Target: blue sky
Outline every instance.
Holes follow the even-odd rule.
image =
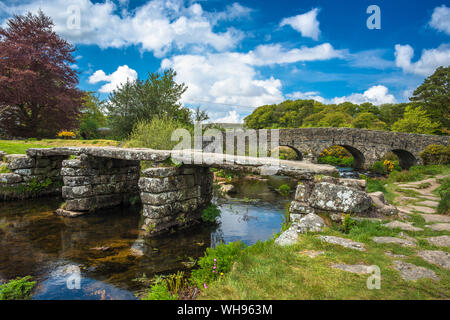
[[[239,122],[257,106],[278,103],[286,99],[311,98],[327,103],[350,101],[356,103],[370,102],[377,104],[407,101],[412,92],[438,65],[450,65],[450,5],[448,1],[360,0],[335,1],[331,0],[275,1],[245,0],[239,1],[125,0],[96,1],[92,0],[38,0],[22,1],[0,1],[1,25],[14,13],[35,12],[39,8],[54,19],[56,32],[76,46],[77,63],[73,66],[79,71],[81,89],[97,92],[106,100],[110,92],[127,79],[145,78],[148,73],[172,67],[178,72],[177,81],[186,83],[189,89],[181,100],[189,108],[199,106],[209,112],[211,119],[226,122]],[[365,23],[371,15],[366,12],[369,5],[376,5],[380,8],[381,29],[369,29]]]

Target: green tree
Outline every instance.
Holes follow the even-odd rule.
[[[85,139],[91,139],[98,138],[98,128],[106,125],[107,121],[105,116],[103,112],[104,106],[104,102],[100,100],[100,98],[92,92],[85,92],[82,105],[80,109],[81,114],[79,122],[79,132],[81,136]]]
[[[437,68],[433,74],[424,80],[424,81],[414,92],[410,100],[411,101],[419,103],[425,111],[427,111],[433,121],[440,124],[440,128],[445,132],[450,126],[450,117],[449,113],[450,105],[450,92],[449,88],[450,72],[450,66],[444,67],[442,66]]]
[[[319,126],[322,127],[347,127],[351,121],[351,116],[343,112],[330,112],[332,113],[327,113],[319,122]]]
[[[364,112],[359,114],[353,119],[352,123],[352,127],[357,128],[363,128],[375,130],[383,130],[386,128],[386,124],[378,119],[373,113],[368,112]]]
[[[109,98],[109,102],[107,108],[111,127],[118,138],[126,138],[132,131],[134,126],[140,121],[150,121],[153,117],[157,116],[161,117],[166,115],[181,123],[188,124],[192,122],[190,110],[182,106],[179,101],[182,95],[187,89],[184,83],[178,85],[175,81],[176,72],[172,69],[167,69],[162,74],[156,73],[150,73],[146,80],[137,80],[133,82],[127,82],[117,89],[113,91]]]
[[[440,123],[433,122],[427,112],[420,107],[408,106],[405,111],[404,118],[399,120],[392,125],[392,131],[425,134],[432,134],[436,132],[440,127]]]

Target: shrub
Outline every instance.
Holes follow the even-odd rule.
[[[449,164],[450,162],[450,145],[445,146],[441,145],[430,145],[425,148],[423,152],[420,153],[420,157],[422,158],[424,164],[427,165],[434,165]]]
[[[160,117],[155,117],[149,121],[141,121],[137,123],[132,132],[128,141],[126,142],[125,147],[142,147],[163,150],[172,150],[178,143],[178,141],[171,141],[172,134],[176,129],[185,128],[182,123],[167,116]]]
[[[325,156],[323,157],[318,157],[318,163],[325,164],[336,165],[334,166],[352,167],[354,164],[354,158],[352,157],[348,157],[342,158],[331,156]]]
[[[221,212],[216,205],[212,204],[210,205],[202,211],[202,215],[201,217],[204,222],[209,222],[214,223],[216,219],[216,218],[220,216]]]
[[[291,190],[290,186],[286,184],[284,184],[280,186],[277,190],[281,195],[285,197],[289,196],[289,194]]]
[[[151,287],[147,296],[142,299],[143,300],[177,300],[178,298],[177,294],[172,294],[169,289],[168,286],[168,282],[161,278],[157,278],[154,283]]]
[[[245,247],[244,243],[239,241],[226,244],[220,244],[214,248],[207,248],[204,256],[199,259],[198,264],[199,268],[192,271],[191,279],[195,285],[196,285],[200,288],[204,286],[205,284],[218,279],[223,274],[230,271],[234,263]]]
[[[276,149],[278,149],[279,155],[279,159],[284,160],[300,160],[296,151],[289,147],[284,146],[280,146],[271,151],[271,153],[276,152]]]
[[[32,294],[32,290],[37,282],[31,280],[31,276],[27,276],[22,278],[19,277],[4,284],[0,285],[0,300],[27,300],[31,299]]]
[[[57,135],[57,137],[64,138],[62,139],[72,138],[76,137],[76,134],[74,132],[65,130],[60,131]]]

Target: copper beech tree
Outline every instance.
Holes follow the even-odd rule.
[[[29,13],[23,16],[15,16],[8,21],[6,28],[0,28],[0,131],[14,137],[54,137],[57,132],[62,129],[71,129],[76,125],[83,92],[77,89],[78,81],[78,75],[69,65],[75,63],[72,54],[76,48],[60,37],[52,30],[53,22],[40,11],[35,15]]]

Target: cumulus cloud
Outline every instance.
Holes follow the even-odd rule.
[[[116,71],[109,75],[105,74],[104,70],[98,70],[93,74],[89,78],[89,83],[94,84],[101,82],[109,82],[102,86],[99,90],[99,92],[106,93],[110,93],[122,84],[126,83],[127,80],[132,81],[136,80],[138,75],[136,71],[130,68],[126,65],[118,67]]]
[[[298,15],[291,17],[285,18],[281,21],[280,26],[281,27],[288,25],[292,27],[295,30],[301,33],[303,37],[308,37],[313,39],[318,40],[320,34],[319,23],[317,17],[319,11],[318,7],[308,12],[303,14]]]
[[[242,120],[238,113],[234,110],[230,111],[229,111],[227,115],[225,117],[213,119],[213,122],[218,123],[241,123],[242,121]]]
[[[337,97],[330,99],[326,99],[320,96],[318,92],[295,92],[286,96],[292,99],[313,99],[322,103],[331,104],[339,104],[345,102],[350,102],[356,104],[360,104],[364,103],[369,102],[375,105],[380,105],[390,103],[397,103],[395,98],[391,93],[390,95],[387,87],[380,85],[376,85],[378,86],[373,86],[364,92],[362,93],[354,93],[350,95],[341,97]]]
[[[95,3],[90,0],[75,0],[68,2],[64,0],[51,0],[43,2],[39,0],[34,0],[29,3],[10,6],[6,9],[9,15],[15,13],[36,12],[40,8],[53,19],[55,26],[55,31],[69,41],[76,44],[97,45],[103,48],[119,48],[134,45],[138,46],[144,51],[151,51],[158,57],[162,57],[172,49],[181,49],[191,45],[196,46],[210,47],[218,51],[228,50],[235,47],[243,37],[243,33],[233,28],[229,28],[223,32],[213,32],[214,22],[210,19],[210,15],[204,12],[202,6],[196,3],[185,7],[184,0],[151,0],[136,8],[131,12],[124,8],[118,14],[116,4],[111,1],[106,1],[102,3]],[[245,7],[233,3],[222,16],[223,19],[233,19],[247,12]],[[80,12],[79,21],[79,26],[75,23],[77,12]],[[127,5],[127,1],[121,1],[121,6]]]
[[[443,6],[437,7],[435,8],[432,15],[429,25],[437,30],[445,33],[450,36],[450,8],[445,5],[441,5]]]
[[[422,51],[421,58],[415,62],[411,62],[414,55],[414,49],[409,45],[404,45],[396,44],[395,47],[395,60],[396,66],[402,68],[404,72],[426,76],[432,74],[437,67],[442,66],[448,66],[450,63],[450,47],[448,44],[444,44],[434,49],[426,49]]]
[[[254,50],[246,53],[233,52],[217,53],[212,53],[201,55],[179,55],[163,60],[161,64],[161,69],[174,68],[177,72],[177,81],[188,83],[188,89],[182,98],[185,103],[198,101],[199,97],[204,101],[217,104],[225,104],[239,106],[257,107],[266,104],[280,103],[284,98],[282,92],[282,84],[280,80],[273,77],[262,78],[255,68],[262,66],[299,62],[304,61],[325,60],[340,57],[341,53],[329,44],[319,45],[311,48],[305,47],[288,50],[278,45],[261,45]]]

